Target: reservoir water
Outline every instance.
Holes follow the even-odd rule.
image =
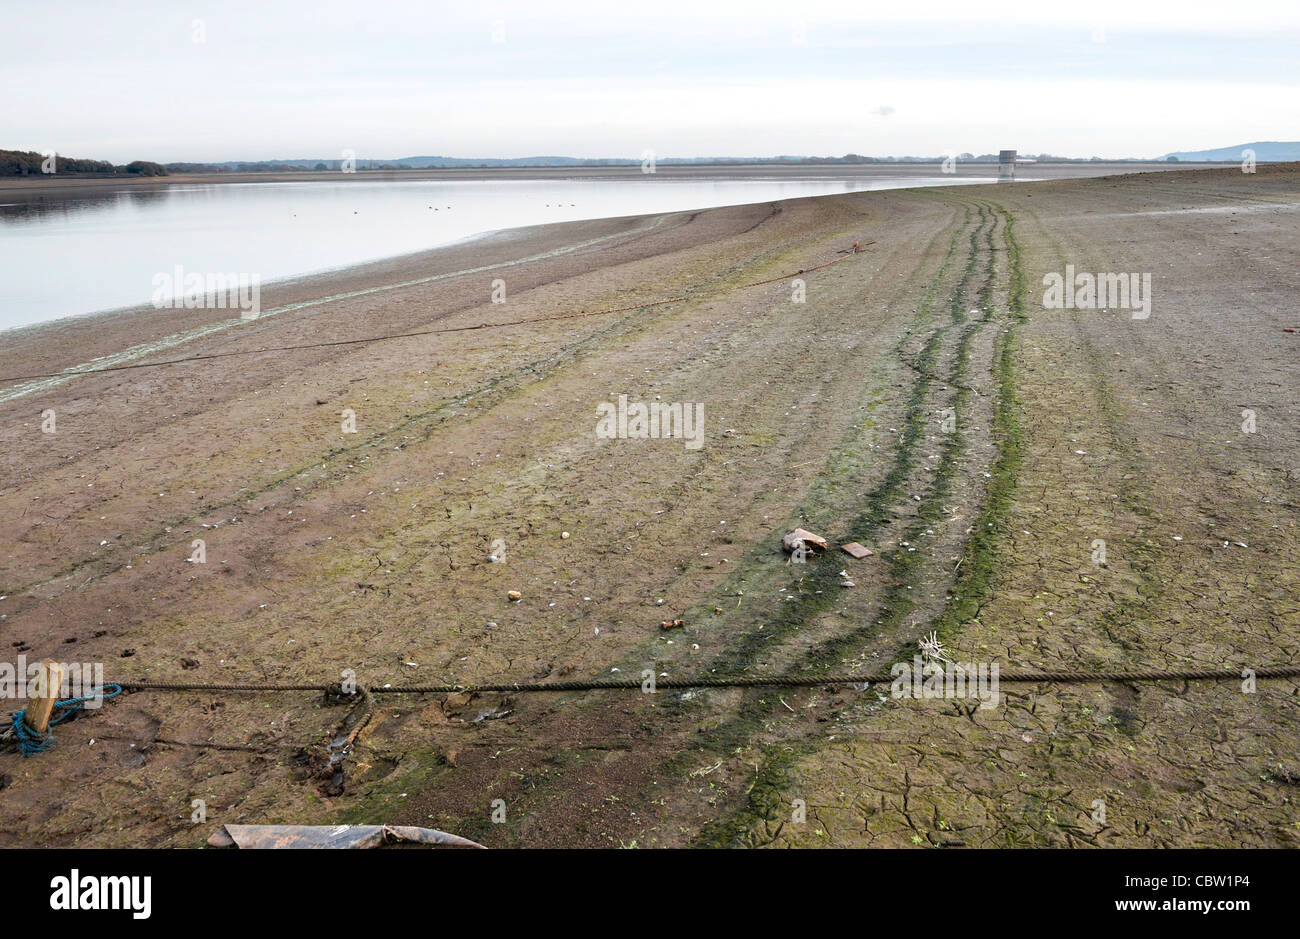
[[[151,189],[102,190],[89,197],[41,200],[0,195],[0,330],[76,315],[150,304],[156,276],[181,267],[187,272],[246,274],[267,282],[429,249],[492,231],[546,223],[667,212],[864,190],[986,182],[990,180],[947,176],[932,177],[683,179],[649,176],[633,180],[440,180],[173,184]]]

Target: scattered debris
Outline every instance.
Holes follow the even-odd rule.
[[[666,630],[677,628],[681,628],[685,626],[684,620],[677,618],[679,619],[666,620],[661,623],[661,629]]]
[[[371,849],[390,844],[405,843],[442,847],[484,849],[483,845],[465,838],[432,829],[407,826],[371,825],[308,826],[290,825],[232,825],[223,826],[207,840],[210,847],[222,848],[261,849]]]
[[[447,695],[441,706],[443,713],[448,717],[459,717],[469,705],[476,695],[471,692],[455,692]]]
[[[932,660],[951,662],[941,641],[937,639],[937,633],[933,631],[920,641],[919,646],[922,657],[927,661]]]
[[[841,549],[855,558],[859,559],[875,555],[873,551],[857,542],[851,542],[840,546]]]
[[[513,699],[507,696],[491,695],[480,695],[474,692],[455,692],[447,695],[440,707],[444,717],[452,721],[474,724],[506,717],[513,713]]]
[[[787,553],[793,553],[803,547],[815,550],[824,551],[829,547],[827,541],[821,536],[801,528],[796,528],[782,537],[782,549]]]

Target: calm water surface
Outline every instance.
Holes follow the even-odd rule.
[[[863,190],[983,182],[949,176],[825,180],[773,179],[701,180],[648,177],[643,180],[380,181],[178,184],[151,191],[125,189],[84,198],[0,203],[0,330],[71,316],[151,303],[155,276],[181,265],[186,272],[258,275],[262,283],[427,249],[491,231],[545,223],[666,212]]]

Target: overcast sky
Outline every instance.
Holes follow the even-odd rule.
[[[673,0],[387,2],[346,0],[224,2],[63,0],[49,5],[0,0],[0,147],[126,162],[338,157],[349,148],[363,158],[569,155],[586,157],[703,156],[984,153],[1004,148],[1071,156],[1150,157],[1167,152],[1300,137],[1300,0],[1198,3],[1086,2],[803,0],[796,2]]]

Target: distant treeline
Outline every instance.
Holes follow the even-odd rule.
[[[53,158],[54,175],[88,174],[111,175],[164,176],[168,171],[163,165],[148,161],[134,161],[125,165],[115,165],[107,161],[69,158],[56,154]],[[0,150],[0,177],[34,175],[46,175],[47,156],[38,152]]]
[[[336,160],[327,162],[315,161],[286,163],[273,161],[248,163],[234,162],[212,164],[185,162],[169,163],[164,166],[170,172],[180,174],[282,172],[339,170],[342,165],[341,161]],[[409,169],[408,165],[396,166],[385,164],[373,168],[394,169]],[[364,166],[359,168],[371,168]]]

